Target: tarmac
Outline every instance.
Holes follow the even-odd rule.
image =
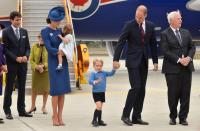
[[[4,119],[5,124],[0,124],[0,131],[67,131],[132,131],[196,131],[200,131],[200,60],[194,60],[196,70],[193,74],[192,89],[191,93],[190,108],[190,112],[188,118],[189,126],[183,126],[179,124],[173,126],[169,125],[169,111],[167,99],[167,89],[166,82],[164,76],[161,72],[162,60],[159,60],[159,71],[155,72],[151,71],[153,67],[150,59],[149,66],[149,71],[146,89],[146,94],[142,116],[143,120],[147,121],[151,124],[146,126],[142,125],[125,126],[121,120],[120,120],[122,112],[124,106],[127,93],[130,87],[128,80],[128,76],[127,71],[124,65],[124,61],[120,61],[121,67],[116,73],[116,75],[107,79],[107,83],[106,102],[103,107],[103,119],[108,125],[105,127],[92,127],[91,122],[95,105],[93,101],[91,91],[91,87],[87,84],[81,85],[82,90],[73,89],[71,93],[66,95],[63,116],[64,121],[66,125],[64,126],[57,126],[59,127],[52,126],[51,116],[52,112],[51,103],[51,97],[48,98],[47,106],[48,114],[44,115],[41,110],[42,102],[42,97],[38,95],[37,104],[36,102],[37,109],[35,113],[32,118],[26,118],[18,116],[17,107],[17,92],[13,92],[13,100],[11,109],[14,117],[13,121]],[[99,56],[97,57],[104,60],[104,70],[108,71],[112,69],[112,58],[105,56]],[[0,96],[0,117],[5,118],[2,107],[3,107],[3,96]],[[26,97],[26,109],[28,110],[31,105],[31,96],[27,94]],[[91,65],[90,65],[88,73],[85,74],[86,78],[88,78],[90,71],[93,70]],[[98,56],[92,56],[91,61],[95,58]]]

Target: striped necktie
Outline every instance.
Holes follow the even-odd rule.
[[[175,33],[180,45],[182,46],[182,42],[179,30],[176,30]]]
[[[19,30],[17,27],[15,30],[15,34],[18,40],[20,39]]]

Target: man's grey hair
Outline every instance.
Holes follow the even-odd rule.
[[[167,13],[168,24],[169,23],[170,24],[172,19],[178,14],[182,15],[181,14],[179,10],[176,11],[173,11],[169,13]]]

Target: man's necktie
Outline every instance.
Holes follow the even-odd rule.
[[[182,42],[181,37],[178,29],[177,31],[176,29],[175,33],[180,45],[182,45]]]
[[[15,33],[18,40],[20,39],[19,30],[20,29],[16,28]]]
[[[141,40],[142,44],[144,44],[144,40],[145,36],[144,30],[142,26],[142,23],[140,26],[140,30]]]

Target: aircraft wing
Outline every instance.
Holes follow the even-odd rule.
[[[191,1],[187,2],[186,7],[191,10],[198,11],[200,11],[200,0],[189,0]]]

